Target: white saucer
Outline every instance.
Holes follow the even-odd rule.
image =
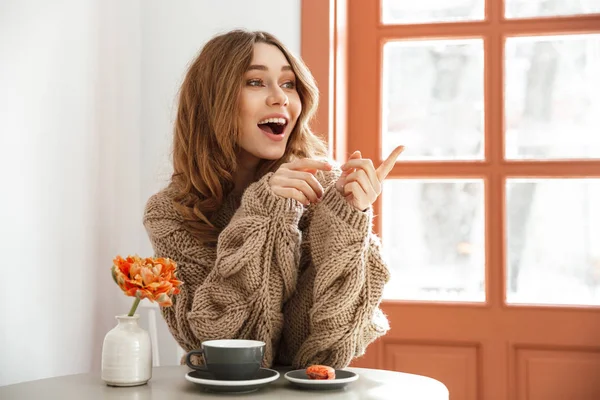
[[[208,372],[196,370],[188,372],[185,376],[185,379],[191,382],[199,385],[203,388],[215,392],[239,393],[252,392],[278,379],[280,375],[277,371],[265,368],[261,368],[254,379],[246,380],[217,380]]]
[[[359,375],[354,372],[345,370],[335,369],[336,376],[335,379],[327,380],[322,380],[310,379],[306,374],[306,370],[301,369],[288,372],[283,377],[296,386],[306,389],[319,390],[323,390],[340,389],[359,378]]]

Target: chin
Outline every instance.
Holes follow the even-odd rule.
[[[285,152],[286,151],[281,151],[277,152],[265,152],[262,154],[258,157],[265,160],[274,161],[278,160],[284,156]]]
[[[274,161],[278,160],[284,156],[287,145],[287,139],[279,143],[270,143],[265,145],[261,148],[255,148],[253,153],[256,157],[261,159]]]

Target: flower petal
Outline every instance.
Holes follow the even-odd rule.
[[[172,305],[173,304],[171,299],[167,294],[163,293],[156,299],[156,300],[161,307],[167,307]]]

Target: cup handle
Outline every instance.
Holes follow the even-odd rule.
[[[191,356],[195,354],[203,355],[204,357],[204,353],[203,349],[199,349],[197,350],[193,350],[187,353],[185,360],[188,367],[195,370],[205,371],[209,371],[205,365],[201,366],[195,365],[191,363]]]

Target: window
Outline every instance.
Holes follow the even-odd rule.
[[[399,0],[379,0],[379,21],[350,18],[348,141],[348,152],[361,148],[363,156],[382,161],[398,143],[407,147],[385,184],[383,195],[377,206],[377,230],[381,233],[386,259],[392,268],[392,281],[386,288],[385,299],[432,301],[486,302],[491,289],[509,303],[600,305],[600,14],[600,2],[593,0],[425,0],[414,2]]]

